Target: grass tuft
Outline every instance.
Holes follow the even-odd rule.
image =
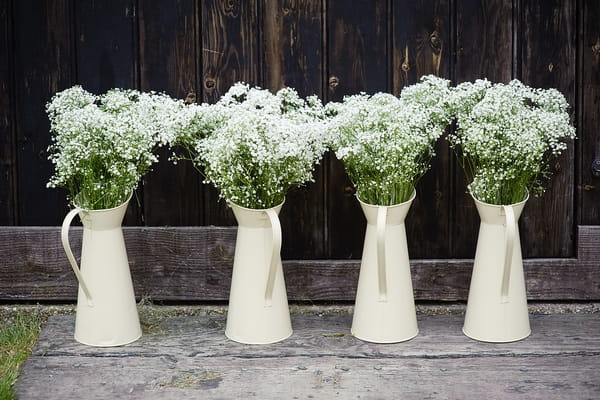
[[[14,398],[14,393],[12,387],[15,383],[21,367],[24,362],[30,354],[34,345],[38,338],[41,327],[42,320],[40,316],[35,313],[16,313],[14,317],[0,322],[0,400],[8,400]]]

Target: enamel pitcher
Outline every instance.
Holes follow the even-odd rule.
[[[281,228],[278,216],[283,203],[275,207],[267,209],[248,209],[230,203],[238,224],[233,270],[225,335],[231,340],[247,344],[266,344],[281,341],[292,335],[292,329],[280,253],[281,249]]]
[[[416,195],[415,191],[407,202],[392,206],[384,206],[372,205],[359,201],[367,220],[367,225],[351,332],[354,336],[365,341],[380,343],[390,343],[406,341],[415,337],[418,332],[404,220]]]
[[[63,223],[61,233],[62,243],[70,263],[79,283],[75,328],[75,339],[79,342],[87,345],[104,347],[124,345],[139,339],[142,335],[121,225],[130,198],[125,202],[116,208],[97,210],[85,210],[77,207],[69,212]],[[81,268],[79,268],[71,249],[68,236],[70,224],[77,214],[83,223],[83,236],[81,254]]]
[[[493,205],[482,202],[473,197],[481,221],[463,331],[466,336],[483,342],[510,342],[523,339],[531,334],[530,328],[518,225],[518,221],[527,200],[528,196],[523,201],[510,205]]]

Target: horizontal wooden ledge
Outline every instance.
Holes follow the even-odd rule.
[[[124,233],[136,294],[157,301],[224,301],[228,298],[235,243],[236,227],[124,227]],[[0,301],[73,301],[76,297],[76,281],[69,266],[60,242],[60,227],[0,227],[0,252],[3,256],[0,269]],[[524,263],[529,300],[600,300],[600,261],[595,244],[600,236],[600,227],[579,227],[578,233],[580,253],[578,258],[525,259]],[[360,260],[284,260],[284,268],[288,297],[291,301],[354,301],[360,264]],[[466,300],[473,261],[468,259],[411,260],[414,293],[417,300]],[[80,254],[81,228],[73,228],[71,234],[72,246],[75,254]]]

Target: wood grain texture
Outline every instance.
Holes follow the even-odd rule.
[[[432,74],[448,78],[450,74],[450,15],[449,2],[445,0],[436,1],[411,1],[393,2],[393,36],[392,57],[393,93],[399,95],[402,87],[418,82],[423,75]],[[411,250],[410,255],[414,258],[450,258],[450,202],[452,197],[450,175],[451,152],[445,139],[440,139],[436,146],[436,155],[431,162],[431,169],[416,186],[417,196],[411,207],[410,214],[406,221],[408,243]]]
[[[47,158],[47,148],[50,143],[49,122],[45,112],[45,105],[57,91],[70,87],[75,82],[74,63],[73,28],[72,1],[52,0],[41,2],[29,0],[13,2],[14,7],[15,61],[16,125],[18,185],[18,220],[21,225],[58,225],[66,213],[67,205],[64,191],[46,188],[46,184],[54,171],[52,165]]]
[[[581,100],[579,107],[580,123],[577,134],[579,138],[577,142],[580,150],[580,187],[579,192],[581,200],[579,212],[580,224],[600,225],[600,177],[593,177],[591,167],[593,160],[600,159],[600,104],[600,29],[598,23],[600,19],[600,2],[592,0],[585,0],[581,8],[582,39],[580,43],[580,53],[581,61],[579,81]]]
[[[210,0],[200,2],[201,6],[201,52],[202,62],[201,75],[197,81],[203,85],[203,102],[214,103],[236,82],[243,81],[252,85],[261,85],[259,73],[262,64],[259,55],[258,3],[254,1],[233,0],[229,1]],[[219,200],[217,191],[212,186],[208,186],[205,191],[205,224],[210,225],[234,225],[236,220],[224,200]]]
[[[506,0],[483,1],[479,0],[460,0],[455,3],[456,9],[456,60],[454,66],[454,79],[456,84],[467,81],[472,81],[482,78],[486,78],[493,82],[509,82],[513,76],[513,32],[515,27],[513,17],[513,1]],[[454,171],[453,182],[454,188],[452,232],[452,256],[458,258],[472,257],[475,250],[480,220],[471,197],[467,192],[467,185],[462,168],[456,161],[453,154],[453,165]]]
[[[45,189],[53,170],[46,153],[50,138],[44,106],[54,93],[79,82],[92,91],[102,91],[113,85],[166,91],[179,99],[195,92],[198,101],[214,102],[236,81],[241,80],[275,89],[287,84],[297,87],[302,95],[316,92],[325,100],[341,100],[346,93],[386,91],[396,92],[429,71],[453,78],[455,83],[482,77],[504,82],[515,76],[536,87],[557,87],[570,101],[579,139],[553,165],[557,171],[542,199],[531,199],[522,218],[521,235],[525,257],[559,258],[558,265],[592,271],[595,254],[592,248],[577,248],[576,225],[593,226],[600,224],[600,179],[592,176],[590,166],[593,159],[600,156],[598,101],[600,94],[600,5],[595,0],[502,0],[368,1],[312,0],[210,1],[178,0],[170,5],[156,1],[52,1],[11,0],[0,3],[0,225],[59,225],[67,210],[64,191]],[[330,154],[316,173],[316,184],[289,194],[282,216],[285,240],[283,255],[288,260],[335,260],[330,265],[361,257],[365,222],[342,165]],[[431,265],[455,267],[449,260],[472,258],[479,221],[470,198],[466,194],[461,171],[457,171],[445,142],[441,139],[434,165],[419,186],[417,199],[407,219],[411,257],[433,260]],[[137,225],[235,225],[234,217],[211,186],[202,187],[200,177],[190,165],[170,166],[162,152],[163,161],[147,178],[144,191],[139,191],[141,208],[128,221]],[[592,283],[559,283],[562,272],[550,275],[551,296],[593,298]],[[321,286],[297,286],[297,298],[336,298],[332,277]],[[436,289],[443,298],[462,298],[469,272],[459,272],[460,289]],[[442,280],[452,278],[452,272],[441,268]],[[5,247],[14,248],[15,237],[7,237]],[[423,292],[423,298],[437,298],[433,290]],[[215,289],[210,296],[223,297],[223,289]],[[299,274],[297,279],[313,279],[311,273]],[[334,268],[325,273],[344,275]],[[310,261],[307,265],[319,266],[321,261]],[[356,274],[354,261],[348,275]]]
[[[118,88],[129,89],[138,88],[137,75],[137,30],[135,4],[131,2],[124,2],[120,0],[110,0],[106,1],[75,1],[75,27],[76,63],[77,83],[90,92],[97,94],[104,93],[112,88]],[[143,201],[132,201],[123,221],[125,225],[140,225],[143,221]],[[141,199],[142,189],[138,189],[136,195]]]
[[[13,69],[14,64],[12,13],[12,2],[7,1],[0,3],[0,225],[16,225],[16,219],[16,164],[16,157],[14,122],[15,107]]]
[[[534,87],[549,88],[556,88],[564,94],[569,104],[575,105],[575,76],[576,24],[575,1],[571,0],[567,1],[557,0],[543,2],[523,0],[522,5],[520,25],[522,29],[521,42],[521,77],[524,83]],[[569,141],[567,150],[557,159],[552,162],[554,174],[544,195],[539,198],[531,197],[527,204],[528,209],[521,218],[521,234],[524,257],[568,257],[574,255],[574,154],[574,143]]]
[[[86,89],[94,93],[103,93],[112,88],[136,89],[136,62],[134,29],[135,31],[135,11],[131,2],[125,2],[118,0],[110,0],[106,1],[81,1],[75,3],[75,8],[77,69],[78,82]]]
[[[250,358],[260,358],[275,357],[288,358],[296,356],[311,357],[336,356],[342,358],[358,358],[362,359],[387,358],[407,359],[427,356],[431,358],[490,357],[516,357],[537,354],[548,356],[561,356],[600,353],[600,337],[596,334],[600,328],[600,319],[597,314],[530,315],[532,334],[527,340],[513,343],[493,344],[474,341],[463,335],[461,330],[465,315],[418,315],[419,335],[411,341],[385,345],[361,341],[350,334],[352,310],[348,312],[291,314],[294,333],[290,338],[272,345],[250,346],[234,342],[224,336],[226,314],[214,314],[203,316],[166,317],[162,319],[140,316],[143,332],[142,339],[124,347],[116,348],[97,348],[83,345],[73,340],[72,333],[75,317],[71,315],[60,315],[51,317],[46,325],[32,354],[34,356],[56,357],[71,354],[92,357],[139,356],[156,357],[167,342],[170,355],[176,357],[199,357],[208,358],[244,356]]]
[[[597,334],[600,320],[593,315],[569,315],[531,316],[532,335],[526,340],[507,344],[486,344],[470,340],[461,333],[463,316],[419,316],[420,335],[406,343],[380,345],[360,341],[349,334],[351,314],[292,315],[294,334],[288,340],[270,345],[252,346],[237,344],[224,337],[225,316],[170,318],[160,321],[142,320],[146,332],[140,340],[130,345],[116,348],[93,348],[77,344],[72,337],[75,316],[55,316],[50,318],[31,357],[26,363],[16,386],[17,397],[21,399],[36,398],[42,389],[47,399],[61,399],[123,397],[145,399],[172,399],[190,397],[227,398],[367,398],[446,399],[450,398],[481,399],[492,393],[494,399],[510,399],[520,396],[530,399],[596,398],[600,390],[596,372],[600,364],[600,345]]]
[[[197,34],[196,3],[192,0],[181,0],[171,7],[165,7],[163,2],[149,1],[140,2],[138,11],[140,38],[140,75],[141,89],[145,91],[153,90],[164,92],[177,99],[200,99],[198,88],[196,69],[199,62],[197,51]],[[190,162],[181,162],[176,165],[169,161],[172,152],[166,148],[159,150],[159,162],[144,179],[144,224],[155,226],[168,225],[204,225],[204,195],[200,175]]]
[[[595,262],[600,265],[600,226],[578,226],[578,236],[577,240],[578,246],[578,258],[585,261]]]
[[[373,1],[362,0],[349,3],[341,1],[330,1],[326,2],[327,46],[327,63],[328,89],[325,95],[327,101],[341,101],[344,95],[349,95],[364,91],[371,94],[380,91],[390,90],[388,40],[389,15],[387,2],[382,0]],[[340,162],[331,153],[326,160],[327,168],[326,180],[328,189],[327,198],[327,236],[329,251],[328,258],[361,258],[364,232],[366,224],[358,203],[354,195],[354,190]]]
[[[262,50],[264,59],[262,73],[265,87],[275,92],[283,87],[294,87],[301,96],[315,95],[322,97],[323,74],[322,65],[322,52],[321,48],[323,40],[321,6],[321,0],[265,0],[262,9]],[[316,183],[309,183],[304,187],[292,191],[287,195],[285,204],[280,215],[284,240],[282,251],[283,258],[313,259],[326,258],[324,195],[325,191],[324,168],[320,165],[314,173]]]
[[[123,228],[135,290],[138,297],[146,297],[156,301],[226,301],[228,297],[235,244],[236,228],[211,227],[147,228]],[[0,232],[1,251],[4,257],[0,272],[0,300],[15,301],[73,301],[76,297],[76,282],[69,267],[60,242],[59,229],[52,227],[5,227]],[[528,259],[524,261],[528,298],[534,300],[600,300],[600,268],[597,246],[598,228],[580,227],[579,240],[584,251],[581,258]],[[354,301],[360,265],[360,260],[284,260],[284,271],[288,296],[291,301]],[[457,259],[421,260],[415,259],[411,262],[414,293],[416,300],[443,300],[454,301],[467,299],[473,261],[469,259]],[[75,254],[80,254],[81,228],[72,228],[71,243]]]

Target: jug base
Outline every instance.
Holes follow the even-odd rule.
[[[504,343],[515,342],[523,340],[527,338],[532,334],[530,329],[526,334],[518,336],[514,338],[501,338],[483,337],[476,335],[472,335],[467,332],[463,326],[462,331],[464,335],[472,339],[480,342],[489,343]]]
[[[142,337],[142,333],[139,334],[139,335],[131,339],[127,339],[120,341],[112,342],[94,343],[90,341],[87,341],[76,336],[74,336],[74,339],[78,342],[85,345],[89,346],[98,347],[115,347],[122,346],[133,343],[134,342],[138,340]]]
[[[351,328],[351,335],[363,341],[372,343],[387,344],[399,343],[408,341],[414,339],[419,333],[418,329],[414,334],[392,339],[378,339],[374,337],[367,335],[356,334]]]
[[[260,345],[276,343],[284,340],[289,338],[293,334],[293,330],[291,330],[283,336],[272,339],[271,338],[267,339],[256,339],[258,338],[249,339],[235,336],[231,334],[226,331],[225,336],[229,339],[235,342],[243,344],[256,345]]]

